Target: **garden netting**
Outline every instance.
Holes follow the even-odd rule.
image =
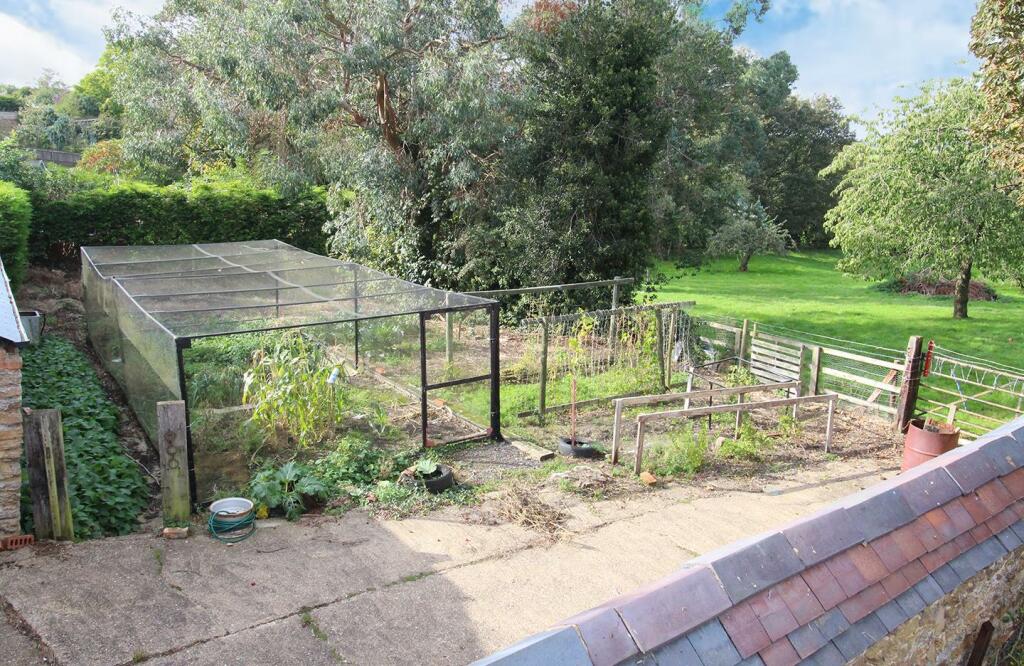
[[[421,410],[420,319],[427,335],[424,359],[429,384],[489,374],[487,309],[497,304],[489,299],[418,285],[354,263],[313,254],[277,240],[258,241],[164,246],[82,247],[82,273],[89,338],[101,360],[125,391],[129,403],[153,442],[157,436],[156,402],[184,399],[190,404],[190,439],[200,502],[243,478],[244,459],[268,441],[239,447],[225,434],[246,437],[244,422],[252,420],[252,401],[243,396],[246,378],[272,375],[276,384],[306,385],[303,399],[311,402],[300,412],[329,411],[350,403],[357,391],[376,407],[390,400],[368,388],[351,388],[344,397],[311,389],[324,383],[333,370],[362,364],[379,380],[396,379],[394,394],[402,397],[388,408],[392,422],[403,413],[403,400],[417,428],[422,422],[421,414],[439,407],[433,403]],[[446,328],[460,338],[474,337],[482,342],[471,356],[462,344],[453,358],[451,336],[445,353]],[[319,426],[314,420],[294,426],[314,433]],[[270,405],[278,396],[267,393],[260,404]],[[372,409],[366,408],[366,421],[373,421]]]

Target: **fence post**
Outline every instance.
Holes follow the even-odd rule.
[[[748,319],[744,319],[740,333],[738,345],[736,352],[736,355],[741,361],[744,357],[747,344],[749,321]]]
[[[542,345],[540,361],[539,402],[539,414],[542,425],[545,421],[546,407],[546,397],[547,375],[548,358],[549,336],[549,318],[545,316],[542,320]]]
[[[618,309],[619,299],[619,286],[618,282],[615,282],[612,287],[611,313],[608,333],[609,337],[608,344],[612,344],[617,335],[617,323],[615,311]],[[614,276],[614,280],[619,280],[620,276]]]
[[[73,539],[74,535],[64,453],[61,417],[59,410],[36,410],[24,409],[24,438],[36,537],[40,539]]]
[[[184,527],[188,525],[191,512],[191,501],[189,485],[187,455],[188,451],[185,406],[184,401],[162,401],[157,403],[158,443],[160,462],[163,523],[165,527]]]
[[[611,464],[613,465],[618,464],[620,443],[621,423],[623,408],[622,399],[615,399],[614,404],[613,435],[612,441]]]
[[[674,309],[670,315],[668,332],[666,368],[666,374],[665,385],[667,389],[671,389],[672,385],[672,367],[675,349],[677,318],[677,313]]]
[[[656,331],[657,356],[659,380],[662,392],[666,392],[665,381],[665,364],[663,320],[662,311],[659,309],[655,309]]]
[[[895,423],[896,429],[900,432],[905,431],[915,411],[922,371],[922,336],[910,336],[906,352],[904,370],[900,391]]]
[[[820,365],[822,349],[819,345],[812,348],[811,362],[809,374],[809,395],[818,395],[820,379]]]

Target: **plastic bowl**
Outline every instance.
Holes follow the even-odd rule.
[[[252,513],[254,506],[253,502],[247,499],[238,497],[231,497],[218,500],[211,503],[209,509],[211,514],[216,515],[222,520],[233,521],[240,520],[245,518]]]

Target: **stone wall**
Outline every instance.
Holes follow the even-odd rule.
[[[0,537],[19,534],[21,473],[20,468],[20,460],[23,446],[21,404],[21,373],[22,361],[16,347],[0,340]]]
[[[970,579],[911,619],[894,632],[870,648],[855,663],[862,666],[882,664],[962,664],[971,653],[977,633],[985,621],[993,623],[994,630],[986,660],[988,664],[994,663],[1000,647],[1011,636],[1019,619],[1011,614],[1024,608],[1024,552],[1016,551]]]

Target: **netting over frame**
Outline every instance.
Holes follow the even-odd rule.
[[[258,241],[164,246],[107,246],[82,248],[82,274],[90,339],[105,366],[122,385],[133,408],[151,437],[156,435],[155,406],[157,401],[182,399],[182,379],[178,349],[182,341],[206,337],[475,308],[493,304],[492,300],[415,284],[363,266],[307,252],[275,239]]]

